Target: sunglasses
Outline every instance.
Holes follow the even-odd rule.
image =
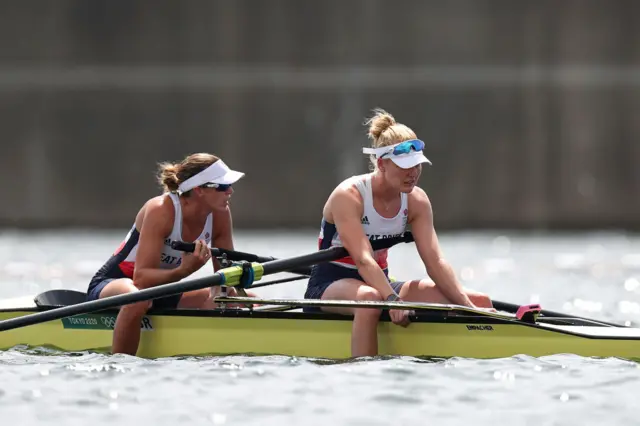
[[[230,188],[233,186],[230,184],[207,183],[206,183],[202,185],[201,186],[201,187],[208,188],[212,188],[216,189],[217,192],[225,192]]]
[[[425,145],[424,142],[418,139],[412,139],[414,140],[409,140],[401,143],[395,146],[394,149],[380,156],[379,158],[382,158],[390,154],[393,155],[397,155],[408,154],[412,149],[415,151],[422,151]]]

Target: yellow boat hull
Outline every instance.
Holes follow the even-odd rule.
[[[238,312],[174,311],[169,313],[148,315],[143,321],[138,356],[148,358],[232,354],[262,354],[337,359],[350,358],[351,318],[342,316],[296,312]],[[434,357],[498,358],[521,354],[540,356],[562,353],[601,357],[640,358],[640,336],[638,329],[588,326],[551,326],[503,321],[492,318],[451,318],[442,316],[416,319],[408,328],[403,328],[386,321],[381,322],[378,329],[380,355]],[[65,351],[110,351],[116,311],[66,318],[0,332],[0,351],[26,344],[30,347],[52,347]],[[0,311],[0,320],[27,315],[38,310],[24,310]]]

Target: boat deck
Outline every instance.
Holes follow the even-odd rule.
[[[570,353],[586,356],[612,356],[635,359],[640,357],[640,329],[600,322],[590,319],[539,315],[535,321],[520,321],[512,314],[481,311],[453,305],[416,304],[410,327],[404,328],[391,324],[387,310],[383,310],[378,330],[380,355],[409,355],[410,356],[494,358],[523,354],[538,356],[559,353]],[[352,321],[350,316],[319,312],[303,313],[300,305],[311,303],[307,300],[270,300],[275,304],[256,308],[203,310],[194,309],[150,310],[143,319],[139,356],[152,358],[182,355],[231,354],[241,353],[286,355],[329,358],[349,358]],[[0,332],[0,349],[7,349],[17,345],[50,346],[70,351],[91,350],[109,351],[117,309],[72,316]],[[70,302],[83,300],[83,293],[58,290],[32,298],[18,298],[5,301],[0,309],[0,321],[54,309]],[[341,304],[358,303],[350,301],[328,301]],[[226,298],[225,301],[242,301],[242,298]]]

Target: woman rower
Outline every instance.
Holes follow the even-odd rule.
[[[333,262],[318,264],[313,267],[305,295],[309,299],[376,301],[413,301],[437,303],[452,303],[470,307],[492,308],[492,302],[486,295],[463,289],[457,280],[454,271],[443,256],[434,227],[431,202],[424,191],[417,186],[423,163],[431,163],[423,154],[424,144],[409,127],[396,122],[393,116],[378,108],[374,116],[366,122],[374,147],[362,149],[365,154],[370,154],[374,169],[372,173],[351,177],[339,184],[330,195],[324,206],[319,239],[319,248],[324,249],[333,246],[344,246],[350,256]],[[393,282],[388,278],[387,249],[373,252],[370,242],[376,239],[400,235],[405,231],[407,224],[411,227],[417,249],[431,279],[420,279],[404,282]],[[378,355],[377,326],[381,310],[376,309],[323,307],[324,311],[350,315],[354,315],[351,347],[352,357]],[[392,322],[405,327],[409,324],[409,310],[389,310]]]
[[[158,181],[164,190],[164,194],[148,199],[138,212],[133,225],[123,241],[115,252],[97,272],[89,284],[87,299],[92,300],[132,292],[162,284],[176,282],[198,271],[211,258],[210,245],[220,248],[233,249],[232,222],[229,200],[233,192],[232,185],[243,177],[244,173],[232,170],[218,157],[207,153],[196,153],[175,164],[163,163],[159,165]],[[219,293],[221,287],[217,286],[152,300],[125,305],[120,308],[114,328],[112,352],[135,355],[139,346],[141,320],[150,307],[170,309],[179,308],[195,308],[210,309],[216,307],[212,299]],[[195,241],[196,247],[193,253],[180,252],[171,247],[171,241]],[[220,266],[214,258],[213,266],[215,272]],[[237,293],[230,287],[228,294],[232,296]]]

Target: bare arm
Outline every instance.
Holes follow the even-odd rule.
[[[170,234],[173,221],[172,216],[168,215],[162,199],[157,199],[149,202],[145,208],[144,214],[140,231],[133,281],[135,286],[140,289],[148,288],[161,284],[169,283],[179,281],[191,273],[181,266],[174,269],[165,270],[159,268],[161,254],[165,238]]]
[[[424,191],[416,187],[409,197],[409,207],[410,215],[409,222],[412,227],[412,231],[419,254],[426,268],[429,275],[444,295],[453,303],[465,306],[474,307],[458,281],[452,268],[443,256],[433,223],[433,215],[431,203]]]
[[[232,218],[230,208],[227,208],[224,212],[218,211],[213,213],[213,232],[211,247],[220,248],[230,250],[234,250],[232,228],[233,230]],[[215,257],[212,261],[214,272],[218,271],[222,267]]]
[[[332,218],[343,245],[354,261],[359,273],[365,282],[377,290],[384,299],[395,293],[383,271],[374,259],[372,247],[362,227],[361,220],[361,200],[348,188],[337,188],[330,198]]]

